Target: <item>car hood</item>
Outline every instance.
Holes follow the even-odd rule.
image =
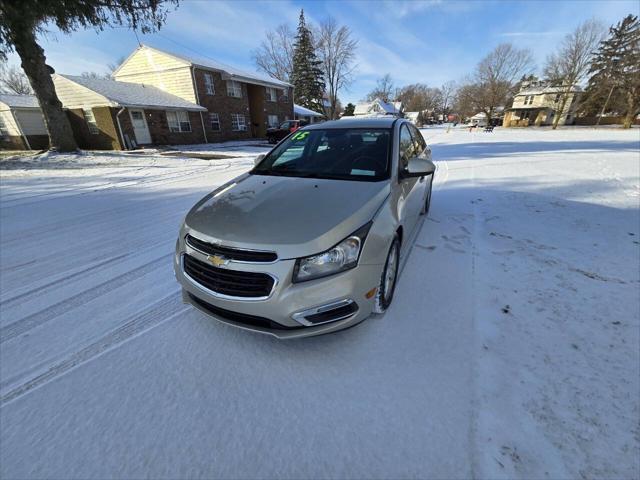
[[[234,247],[276,251],[280,259],[299,257],[314,254],[328,249],[371,220],[388,195],[390,189],[388,181],[369,182],[255,175],[245,174],[219,188],[205,197],[192,208],[185,220],[185,231],[204,240]]]

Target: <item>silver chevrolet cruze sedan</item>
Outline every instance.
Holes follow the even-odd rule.
[[[176,276],[182,286],[184,300],[214,318],[235,326],[284,338],[302,337],[332,332],[355,325],[374,313],[383,313],[391,304],[399,272],[421,223],[420,216],[428,213],[435,167],[431,160],[431,152],[418,129],[405,119],[383,118],[351,118],[311,125],[292,133],[264,156],[259,156],[253,169],[213,191],[197,203],[186,216],[178,238],[174,264]]]

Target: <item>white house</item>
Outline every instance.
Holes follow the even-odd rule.
[[[470,117],[469,122],[472,125],[476,125],[482,127],[487,125],[487,118],[486,113],[482,112],[480,112],[474,115],[475,116]]]
[[[301,120],[305,121],[309,123],[316,123],[321,120],[324,116],[323,114],[319,113],[296,104],[294,104],[294,119]]]
[[[419,118],[420,112],[418,111],[414,111],[410,112],[405,112],[404,115],[406,119],[407,119],[416,125],[417,125],[418,121],[418,116]]]
[[[43,149],[48,148],[49,142],[48,133],[45,124],[37,99],[34,95],[22,95],[0,94],[0,147],[4,149]]]
[[[378,98],[371,102],[360,103],[355,106],[354,112],[354,116],[380,116],[389,115],[401,117],[402,115],[402,102],[386,102]]]

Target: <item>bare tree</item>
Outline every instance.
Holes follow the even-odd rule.
[[[440,88],[441,98],[441,108],[443,117],[443,121],[447,121],[447,116],[450,110],[456,96],[457,88],[455,81],[448,81],[443,84]]]
[[[477,112],[484,112],[487,118],[489,124],[497,107],[505,106],[509,99],[519,78],[533,70],[533,57],[531,51],[527,49],[519,49],[508,43],[499,45],[478,64],[472,78],[458,91],[458,103],[464,105],[466,109],[472,108]]]
[[[266,38],[257,49],[252,52],[253,59],[258,69],[277,79],[287,82],[289,81],[293,66],[293,45],[295,38],[295,33],[291,30],[287,24],[282,24],[272,31],[266,32]]]
[[[15,66],[12,66],[0,69],[0,91],[5,93],[22,94],[33,94],[33,91],[25,74],[20,69]]]
[[[587,76],[591,64],[591,60],[605,34],[605,27],[598,20],[588,20],[581,24],[571,33],[566,36],[560,45],[558,51],[548,56],[544,71],[545,76],[554,84],[560,86],[560,107],[553,121],[553,129],[556,129],[566,107],[572,92]]]
[[[316,35],[318,56],[322,63],[321,67],[324,73],[329,105],[325,112],[328,119],[337,119],[340,112],[338,95],[341,90],[349,86],[353,80],[355,53],[357,46],[357,41],[351,38],[351,30],[345,26],[339,26],[334,18],[330,17],[321,23]]]
[[[393,81],[390,74],[388,73],[382,77],[377,80],[376,86],[373,90],[368,93],[366,97],[367,101],[372,101],[378,98],[386,102],[391,100],[396,92]]]
[[[110,77],[117,68],[124,63],[127,58],[126,56],[121,56],[113,63],[108,63],[107,65],[108,75],[107,75],[110,79]]]
[[[407,85],[399,89],[396,95],[395,99],[401,101],[406,111],[416,111],[421,112],[426,110],[433,112],[440,110],[443,102],[442,93],[439,88],[433,88],[429,87],[425,84],[418,83]]]

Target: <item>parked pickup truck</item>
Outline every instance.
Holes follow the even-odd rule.
[[[270,143],[274,144],[278,142],[284,138],[291,133],[307,125],[308,122],[300,120],[288,120],[276,127],[267,129],[267,138]]]

